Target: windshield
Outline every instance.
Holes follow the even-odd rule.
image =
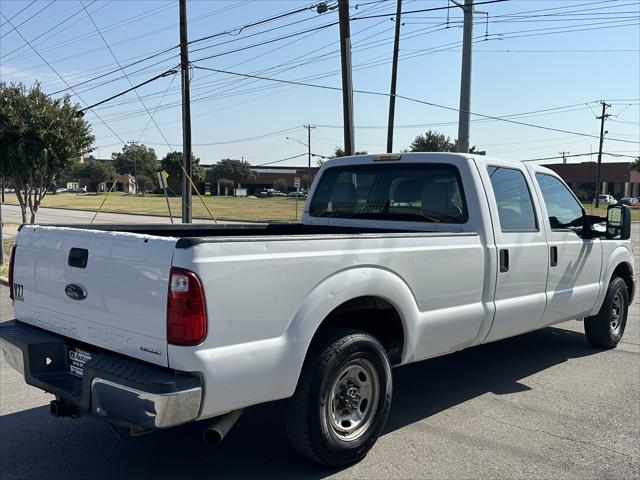
[[[415,221],[445,223],[465,223],[468,218],[467,209],[458,170],[454,166],[439,164],[376,164],[374,165],[351,165],[328,168],[322,176],[310,205],[310,215],[316,217],[331,217],[336,218]]]

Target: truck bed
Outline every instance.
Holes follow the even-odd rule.
[[[327,238],[348,238],[356,236],[360,238],[383,237],[389,238],[413,236],[455,236],[476,235],[476,233],[444,232],[433,232],[425,231],[423,226],[420,230],[404,229],[390,229],[312,225],[295,223],[235,223],[231,224],[175,224],[171,225],[163,224],[132,224],[128,225],[102,224],[42,225],[46,226],[87,230],[129,233],[159,237],[177,238],[176,248],[185,248],[202,243],[265,240],[294,240],[312,239],[320,237]]]
[[[86,230],[113,231],[151,235],[163,237],[188,238],[211,237],[277,236],[298,235],[327,235],[346,234],[350,235],[364,233],[390,233],[411,232],[415,230],[408,230],[368,228],[310,225],[306,225],[298,223],[247,223],[222,224],[224,223],[210,224],[131,224],[127,225],[107,224],[76,224],[68,225],[48,224],[43,226],[63,227]]]

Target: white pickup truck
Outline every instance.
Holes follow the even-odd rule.
[[[91,416],[129,427],[134,434],[209,418],[204,439],[220,441],[245,407],[286,398],[284,425],[297,451],[328,466],[357,462],[372,447],[385,426],[392,396],[391,368],[527,332],[570,319],[584,319],[586,339],[597,348],[614,348],[622,337],[635,288],[628,206],[609,206],[607,219],[586,215],[580,203],[556,173],[540,166],[461,154],[415,153],[341,158],[324,163],[307,200],[302,224],[133,226],[79,225],[74,227],[22,225],[9,270],[16,319],[0,324],[0,339],[7,362],[24,374],[27,383],[56,395],[50,410],[56,416]]]

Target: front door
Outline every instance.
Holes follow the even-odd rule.
[[[547,325],[570,319],[580,318],[593,309],[600,290],[599,282],[602,258],[602,244],[600,239],[584,239],[579,236],[578,232],[582,222],[583,212],[582,206],[562,180],[547,171],[542,171],[534,166],[530,168],[535,177],[536,187],[543,201],[544,223],[547,234],[549,253],[549,271],[546,290],[547,294],[547,307],[540,326]]]
[[[479,168],[482,180],[488,195],[498,260],[495,296],[495,318],[491,329],[485,341],[492,341],[520,334],[537,328],[543,318],[546,302],[545,290],[547,279],[548,251],[545,235],[540,222],[540,206],[533,191],[526,167],[507,163],[494,162],[485,166],[481,164]]]

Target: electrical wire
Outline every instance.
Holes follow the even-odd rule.
[[[31,43],[34,44],[36,40],[40,39],[40,38],[61,26],[79,14],[83,12],[83,7],[74,13],[38,35],[30,40]],[[9,57],[14,53],[26,47],[26,44],[22,44],[24,45],[19,46],[10,52],[4,55],[6,63],[8,61],[7,57]],[[89,5],[90,6],[97,2],[97,0],[93,0]],[[109,1],[104,4],[106,6],[113,1]]]
[[[336,91],[342,91],[342,88],[316,84],[265,77],[258,76],[199,66],[194,66],[194,68],[213,71],[226,74],[252,78],[258,78],[264,80],[295,85],[315,88]],[[592,138],[599,138],[598,136],[589,134],[533,124],[505,118],[471,112],[468,114],[485,118],[536,128]],[[450,111],[461,112],[458,108],[446,106],[402,95],[396,94],[396,98],[438,108],[445,109]],[[388,93],[354,89],[353,92],[363,94],[389,97]],[[611,138],[607,140],[630,143],[640,143],[628,140]]]
[[[134,92],[140,102],[159,133],[168,146],[171,152],[172,148],[162,130],[158,125],[154,118],[153,114],[149,111],[146,105],[136,90],[142,85],[135,86],[122,68],[120,63],[112,49],[87,9],[82,0],[79,1],[86,14],[115,61],[121,68],[124,75]],[[172,71],[172,73],[177,73],[177,71]],[[160,78],[165,75],[163,73]],[[150,80],[148,83],[154,80]]]
[[[19,27],[23,25],[43,11],[53,4],[56,0],[52,0],[42,8],[36,12],[28,18],[22,22],[15,26],[11,23],[11,20],[7,19],[4,15],[2,16],[6,19],[5,24],[9,23],[12,28],[8,31],[1,35],[0,34],[0,38],[3,38],[8,34],[15,30],[17,31],[17,27]]]
[[[24,40],[34,52],[36,52],[43,62],[45,62],[55,75],[57,75],[63,83],[68,84],[65,79],[61,76],[53,66],[47,62],[45,58],[41,55],[11,22],[12,21],[6,20],[12,26],[14,31]],[[93,113],[104,125],[111,133],[123,143],[125,143],[112,128],[94,111]],[[85,105],[89,105],[80,96],[76,94],[76,95]],[[0,16],[6,18],[2,12],[0,12]],[[73,93],[73,88],[69,87],[72,91]]]
[[[10,21],[17,17],[19,15],[24,11],[34,4],[35,4],[37,0],[33,0],[8,19]],[[7,23],[6,21],[1,24],[0,23],[0,27],[2,27]]]

